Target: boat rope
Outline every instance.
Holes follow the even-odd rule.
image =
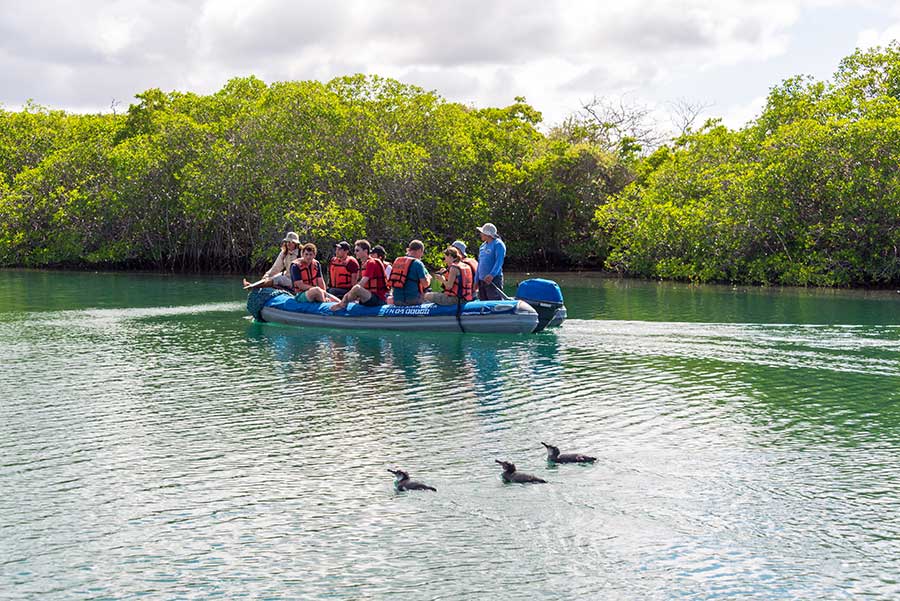
[[[458,277],[457,294],[457,299],[456,320],[461,332],[465,334],[465,330],[462,323],[461,319],[463,303],[462,300],[463,283],[461,270],[457,270],[459,271]]]

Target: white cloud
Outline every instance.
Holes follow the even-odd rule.
[[[740,128],[759,117],[766,105],[767,96],[760,95],[747,102],[728,107],[725,112],[721,114],[723,124],[733,129]]]
[[[900,40],[900,20],[882,29],[864,29],[858,36],[857,47],[864,49],[880,46],[884,47],[894,41]]]
[[[763,0],[751,3],[740,0],[649,0],[600,3],[593,0],[458,0],[454,3],[413,0],[349,0],[327,3],[310,0],[159,0],[58,2],[35,0],[27,4],[0,0],[0,102],[13,109],[29,98],[56,107],[107,110],[112,99],[128,102],[135,94],[151,87],[208,93],[220,88],[228,78],[255,74],[267,82],[295,79],[326,79],[355,72],[374,73],[435,89],[450,100],[501,107],[522,94],[551,122],[558,121],[594,95],[613,96],[628,92],[649,102],[664,103],[663,90],[694,86],[704,99],[720,94],[727,85],[700,75],[768,61],[787,53],[795,26],[820,7],[857,4],[855,0]],[[875,38],[895,30],[890,28],[859,34]],[[872,0],[883,14],[888,5]],[[723,105],[722,111],[741,112]]]

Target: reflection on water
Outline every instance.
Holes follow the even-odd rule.
[[[285,376],[309,369],[314,370],[320,382],[327,385],[349,378],[385,380],[378,390],[402,392],[412,397],[435,394],[462,399],[476,399],[497,394],[507,382],[510,367],[525,372],[529,378],[543,378],[551,375],[559,364],[559,347],[557,335],[547,334],[530,337],[489,335],[476,336],[454,333],[361,331],[353,333],[323,329],[302,329],[276,324],[249,323],[247,331],[247,339],[266,342],[262,347],[271,351],[271,360],[279,363]],[[447,391],[441,383],[457,382],[455,390]]]
[[[571,320],[558,330],[527,336],[327,331],[252,323],[243,316],[242,294],[230,279],[89,274],[0,273],[0,594],[0,598],[80,599],[87,598],[395,598],[401,578],[404,597],[427,599],[692,598],[897,598],[900,486],[900,329],[890,294],[749,291],[622,281],[563,282]],[[599,457],[593,466],[547,466],[541,440]],[[505,459],[550,481],[542,486],[503,485],[494,459]],[[387,468],[400,467],[439,489],[435,495],[394,492]]]

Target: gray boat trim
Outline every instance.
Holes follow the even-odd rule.
[[[265,321],[297,326],[348,329],[367,329],[403,331],[420,330],[447,332],[460,332],[460,326],[455,315],[419,316],[368,316],[360,317],[338,316],[323,316],[319,314],[300,313],[269,307],[262,307],[261,315]],[[538,324],[538,316],[535,310],[524,302],[519,302],[515,310],[498,313],[463,315],[460,318],[464,331],[474,333],[500,333],[515,334],[532,332]]]

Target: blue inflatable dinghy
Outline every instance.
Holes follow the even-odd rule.
[[[529,333],[539,331],[548,325],[559,325],[565,318],[562,296],[558,286],[550,280],[527,280],[519,285],[519,292],[524,292],[526,297],[496,301],[472,301],[456,306],[443,306],[430,303],[413,306],[395,306],[365,307],[353,302],[345,309],[335,312],[330,311],[331,303],[298,303],[290,293],[269,288],[251,290],[247,306],[248,311],[256,320],[291,325],[351,329],[454,331],[477,333]]]

